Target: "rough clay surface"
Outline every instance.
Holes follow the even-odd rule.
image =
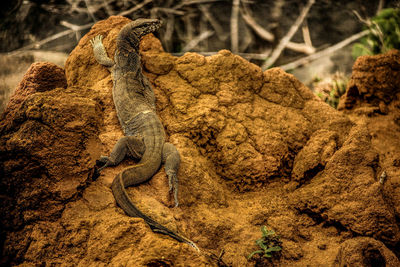
[[[69,87],[57,82],[44,84],[41,73],[65,81],[62,71],[45,63],[36,64],[37,71],[29,70],[0,121],[1,177],[1,219],[6,228],[2,234],[4,259],[25,266],[46,264],[90,266],[216,266],[223,263],[233,266],[361,266],[365,263],[385,262],[389,266],[398,266],[400,233],[398,224],[400,201],[399,185],[400,143],[398,94],[390,99],[383,97],[391,90],[400,90],[394,82],[384,93],[367,78],[371,95],[346,102],[344,113],[336,111],[321,101],[293,76],[277,68],[262,72],[260,68],[224,49],[210,58],[190,52],[179,58],[164,53],[158,40],[150,35],[142,39],[141,50],[145,73],[154,86],[158,112],[171,142],[179,149],[182,159],[179,173],[181,206],[176,209],[169,193],[166,175],[162,169],[147,183],[128,190],[133,200],[143,212],[194,241],[201,250],[200,254],[187,245],[153,232],[141,219],[127,217],[116,205],[109,187],[116,174],[134,161],[127,160],[118,167],[106,169],[96,181],[91,180],[92,166],[100,154],[108,154],[122,133],[116,115],[111,95],[112,81],[106,69],[95,62],[89,40],[99,34],[104,34],[104,44],[109,55],[114,54],[116,34],[130,20],[120,17],[112,17],[97,23],[72,52],[65,66],[65,76]],[[281,236],[283,250],[271,260],[256,258],[250,261],[245,258],[258,247],[253,242],[261,236],[260,225],[273,229]],[[351,83],[362,85],[361,70],[366,77],[377,73],[368,66],[384,61],[395,66],[384,74],[398,81],[398,51],[379,57],[366,57],[357,61]],[[368,102],[374,96],[387,102],[382,105]],[[22,86],[29,80],[38,84],[39,91],[35,86]],[[379,122],[382,127],[397,127],[388,132],[386,128],[374,128]],[[387,175],[383,183],[379,182],[383,170]]]

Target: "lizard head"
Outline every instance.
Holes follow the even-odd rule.
[[[140,18],[133,21],[130,26],[133,31],[139,38],[147,34],[154,32],[161,27],[162,23],[160,20],[156,19],[150,19]]]
[[[133,49],[138,50],[141,37],[149,33],[156,31],[161,26],[162,22],[157,19],[147,19],[141,18],[133,21],[129,23],[123,27],[118,35],[117,40],[117,46],[121,49],[126,43],[130,47],[135,48]]]

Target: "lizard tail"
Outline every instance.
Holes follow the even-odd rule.
[[[198,251],[200,251],[194,242],[163,226],[146,215],[141,212],[134,204],[131,200],[125,188],[122,177],[122,173],[119,173],[115,178],[112,184],[111,188],[117,203],[125,212],[128,215],[132,217],[139,217],[145,220],[145,221],[150,227],[153,231],[167,235],[175,239],[180,242],[187,243]]]

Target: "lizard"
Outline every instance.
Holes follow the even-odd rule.
[[[117,203],[129,216],[143,218],[153,231],[167,235],[181,242],[186,243],[199,250],[193,241],[165,227],[140,211],[131,200],[125,188],[131,186],[138,185],[152,178],[163,162],[169,183],[169,190],[173,192],[175,205],[179,205],[177,196],[178,192],[178,184],[177,173],[180,163],[180,154],[174,145],[165,141],[165,132],[162,124],[156,113],[154,92],[148,79],[143,75],[139,51],[139,45],[141,37],[158,29],[162,23],[157,19],[147,19],[141,18],[133,21],[124,26],[119,33],[116,40],[116,49],[113,60],[109,58],[102,42],[103,36],[99,34],[90,40],[95,58],[98,63],[108,68],[111,73],[113,84],[112,94],[119,121],[125,136],[120,138],[114,146],[109,156],[101,156],[98,161],[102,166],[96,171],[99,172],[106,167],[118,165],[127,156],[140,160],[137,164],[127,168],[117,174],[112,183],[111,188]]]

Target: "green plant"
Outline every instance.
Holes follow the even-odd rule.
[[[345,93],[348,81],[347,77],[342,72],[337,72],[324,80],[322,79],[314,79],[312,84],[315,94],[325,102],[334,108],[337,108],[339,101],[340,97]]]
[[[369,30],[369,34],[362,38],[359,42],[354,44],[352,50],[352,54],[355,59],[359,56],[364,55],[373,55],[386,52],[389,50],[394,48],[399,49],[400,47],[400,8],[388,8],[382,10],[378,15],[369,20],[363,20],[366,25],[365,28]]]
[[[269,258],[273,256],[272,252],[277,252],[281,250],[281,241],[279,240],[279,236],[275,234],[276,233],[272,230],[268,230],[266,226],[261,226],[262,237],[254,242],[262,249],[254,251],[248,256],[248,259],[251,259],[254,255],[259,254],[263,254],[263,257]]]
[[[330,92],[329,99],[328,97],[327,103],[331,106],[335,108],[337,108],[339,101],[340,97],[345,93],[347,85],[347,80],[346,78],[342,79],[338,78],[333,80],[333,88]]]

